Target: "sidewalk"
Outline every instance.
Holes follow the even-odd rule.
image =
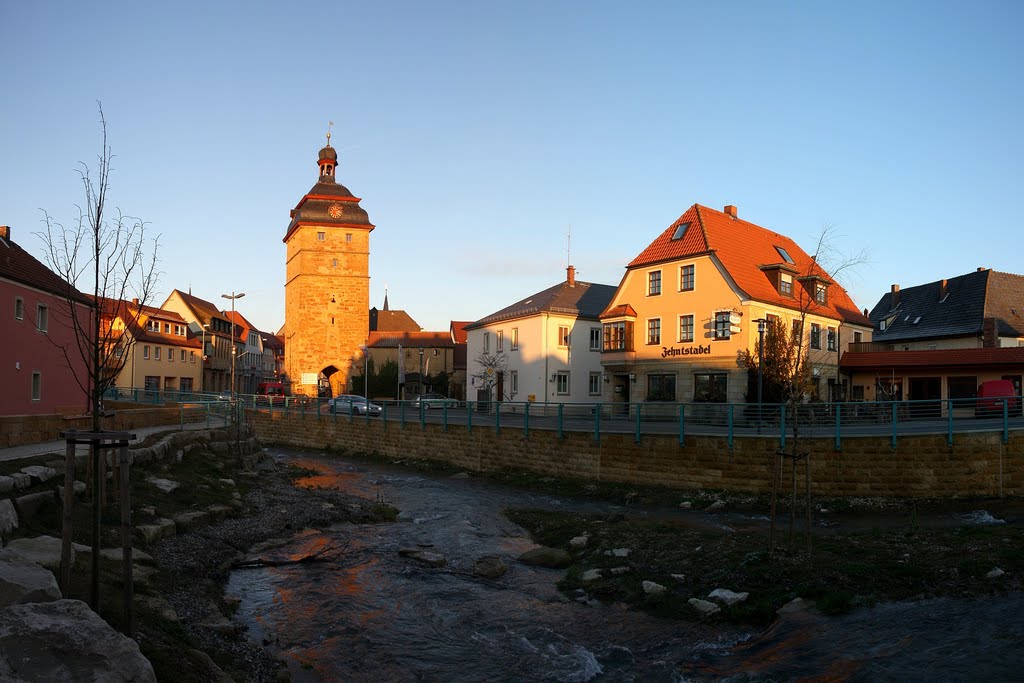
[[[64,457],[66,446],[65,440],[52,441],[0,449],[0,462],[24,459],[42,455],[51,454],[57,457]],[[136,436],[130,443],[135,443],[142,440],[148,435],[160,432],[194,430],[224,427],[224,422],[222,418],[211,419],[209,426],[206,421],[195,423],[189,423],[182,426],[176,424],[137,428],[126,431]],[[88,445],[78,443],[76,453],[88,452]]]

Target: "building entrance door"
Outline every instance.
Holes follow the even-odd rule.
[[[912,417],[921,418],[937,418],[941,416],[941,388],[942,382],[940,377],[923,377],[919,378],[910,378],[909,383],[909,394],[907,399],[911,401],[910,412]]]

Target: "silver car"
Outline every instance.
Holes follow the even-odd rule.
[[[433,408],[441,408],[446,407],[451,408],[458,407],[459,403],[457,399],[450,398],[438,393],[425,393],[416,397],[413,403],[417,410],[422,406],[426,410]]]
[[[328,413],[346,415],[352,414],[357,415],[363,415],[378,416],[382,415],[383,409],[381,406],[367,401],[364,397],[356,395],[340,395],[330,399],[326,403]]]

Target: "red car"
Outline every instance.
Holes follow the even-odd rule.
[[[981,383],[978,388],[975,410],[976,417],[999,417],[1003,415],[1003,404],[1007,404],[1007,412],[1009,416],[1021,416],[1021,398],[1017,393],[1011,380],[990,380]]]

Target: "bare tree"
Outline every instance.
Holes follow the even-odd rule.
[[[75,380],[89,398],[93,432],[101,431],[102,396],[113,385],[132,352],[133,336],[124,332],[137,326],[144,306],[150,301],[159,278],[157,267],[158,236],[151,239],[142,220],[123,214],[119,209],[109,212],[107,206],[113,155],[107,139],[107,125],[101,104],[98,103],[103,144],[95,169],[81,162],[78,170],[84,189],[84,205],[76,205],[78,216],[70,228],[57,221],[43,209],[45,230],[36,234],[44,241],[47,266],[80,291],[91,294],[96,310],[86,315],[70,293],[65,299],[67,306],[65,320],[73,328],[76,345],[61,347],[69,362],[71,354],[78,354],[87,369],[83,376],[75,375]]]
[[[148,239],[145,222],[116,210],[108,213],[107,206],[113,155],[107,140],[107,125],[101,105],[98,101],[102,139],[102,145],[95,170],[82,162],[79,171],[85,195],[84,206],[77,205],[78,217],[69,229],[43,210],[46,230],[37,234],[45,244],[45,257],[50,268],[72,286],[63,299],[67,310],[60,320],[72,328],[75,345],[60,346],[70,367],[85,367],[83,374],[74,373],[75,380],[89,399],[92,422],[90,441],[90,480],[92,484],[92,554],[90,605],[99,611],[99,560],[102,507],[105,503],[103,461],[101,457],[102,399],[105,391],[113,385],[132,352],[133,336],[145,306],[154,292],[159,275],[156,266],[159,239]],[[71,531],[71,516],[66,514],[62,536],[62,584],[69,574]],[[66,483],[70,485],[69,475],[74,469],[74,447],[68,443]],[[122,507],[127,505],[128,482],[127,472],[114,479],[122,483]],[[90,292],[94,308],[81,307],[79,292]],[[131,573],[126,571],[125,586],[130,597]],[[126,565],[130,570],[130,544],[126,550]],[[123,510],[122,519],[126,528],[130,515]],[[74,354],[82,361],[81,366],[71,361]],[[131,531],[122,531],[129,539]]]
[[[477,385],[488,392],[488,396],[490,396],[490,390],[497,383],[498,377],[503,375],[507,371],[508,359],[505,353],[489,353],[483,350],[475,360],[476,365],[481,369],[470,377],[477,379]]]
[[[869,253],[865,250],[850,255],[841,253],[836,245],[839,236],[833,226],[826,226],[819,234],[808,265],[793,285],[796,315],[792,334],[786,340],[786,330],[777,322],[769,330],[764,342],[765,353],[760,354],[758,348],[745,356],[746,366],[757,368],[758,357],[770,358],[761,369],[773,379],[785,406],[785,417],[790,436],[787,442],[788,449],[779,449],[774,453],[771,471],[772,480],[770,510],[769,553],[773,552],[776,523],[776,505],[784,463],[789,459],[791,476],[790,523],[790,544],[792,546],[796,524],[797,490],[797,471],[799,462],[804,464],[804,482],[807,553],[811,553],[811,454],[801,445],[801,408],[808,398],[808,388],[813,364],[808,343],[808,317],[826,312],[830,318],[834,315],[828,304],[828,287],[841,287],[839,280],[869,261]],[[784,347],[781,352],[778,347],[781,343]]]

